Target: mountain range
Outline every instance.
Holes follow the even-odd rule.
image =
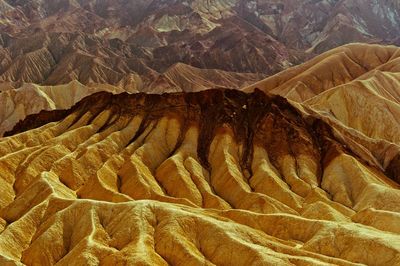
[[[394,0],[265,0],[252,1],[230,0],[0,0],[0,265],[400,265],[400,93],[399,2]]]
[[[76,79],[83,84],[104,83],[146,92],[160,92],[168,88],[178,91],[196,90],[216,87],[239,88],[287,68],[306,61],[316,55],[341,45],[353,42],[362,42],[388,44],[398,44],[400,31],[399,6],[398,1],[352,0],[297,1],[293,0],[280,1],[198,0],[187,1],[133,0],[108,1],[104,0],[64,0],[50,1],[2,0],[0,6],[0,80],[17,83],[13,87],[21,86],[23,82],[45,85],[60,85]],[[228,82],[211,82],[202,84],[203,80],[196,80],[200,85],[188,88],[170,77],[170,72],[176,71],[176,65],[186,73],[196,76],[200,69],[209,69],[206,75],[227,77]]]

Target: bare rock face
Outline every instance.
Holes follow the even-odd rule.
[[[344,146],[334,133],[332,127],[313,115],[306,116],[281,96],[268,96],[258,90],[250,94],[232,90],[211,90],[203,92],[156,95],[98,93],[86,98],[69,110],[45,111],[28,117],[0,140],[0,185],[2,197],[0,203],[0,263],[14,265],[99,265],[135,264],[154,265],[247,265],[251,264],[274,265],[398,265],[400,261],[399,214],[400,198],[399,185],[376,165],[369,163]],[[399,159],[391,168],[399,169]]]
[[[399,48],[394,46],[383,46],[360,44],[352,44],[334,49],[321,55],[306,63],[288,70],[256,83],[243,90],[250,92],[257,88],[270,93],[279,94],[293,101],[301,104],[296,104],[304,112],[320,118],[335,128],[335,134],[339,137],[359,155],[379,165],[381,169],[391,169],[391,175],[400,178],[399,173],[391,162],[397,161],[400,153],[400,95],[398,89],[400,85],[400,76],[399,72],[400,52]]]
[[[165,72],[176,64],[188,65],[187,71],[192,71],[190,67],[217,72],[212,75],[230,75],[227,82],[220,82],[219,87],[232,88],[231,79],[237,79],[236,89],[309,59],[318,54],[347,43],[358,42],[397,44],[400,33],[400,10],[397,1],[353,0],[344,1],[262,0],[253,1],[235,0],[190,0],[186,1],[118,0],[86,0],[82,1],[60,0],[8,0],[0,2],[0,81],[26,82],[44,85],[57,85],[76,80],[87,86],[91,83],[124,84],[130,89],[134,88],[140,91],[164,91],[169,81],[165,81]],[[196,82],[201,87],[214,88],[199,78]],[[232,71],[238,74],[232,77]]]
[[[194,67],[182,63],[178,64],[179,60],[171,61],[172,65],[166,64],[158,64],[147,50],[118,40],[107,40],[82,33],[51,33],[37,32],[25,37],[18,37],[4,36],[4,47],[0,47],[0,82],[14,82],[16,87],[22,86],[24,82],[46,85],[55,85],[66,84],[74,80],[92,87],[96,84],[109,84],[131,92],[140,92],[195,91],[207,88],[240,88],[255,82],[265,77],[265,74],[260,74],[232,72],[215,69],[206,69]],[[159,57],[166,58],[175,51],[164,51],[159,53]],[[186,86],[190,81],[191,87]],[[188,80],[185,84],[182,80]]]
[[[337,1],[263,0],[251,1],[233,0],[0,0],[0,137],[0,175],[0,265],[400,265],[400,102],[399,47],[359,44],[335,47],[352,42],[399,44],[399,1],[354,0]],[[288,69],[259,82],[263,77]],[[302,65],[290,67],[310,59]]]
[[[64,85],[50,86],[41,86],[34,84],[25,84],[21,87],[15,88],[10,84],[1,84],[0,87],[2,91],[0,93],[0,136],[2,136],[5,132],[13,129],[16,124],[27,116],[32,114],[36,114],[43,110],[51,110],[68,109],[87,96],[100,91],[107,91],[116,94],[124,92],[126,91],[121,88],[109,85],[98,85],[94,87],[85,86],[76,81],[72,81],[69,83]]]
[[[76,80],[71,81],[63,85],[39,85],[31,83],[25,83],[19,86],[20,82],[8,82],[0,83],[0,138],[7,131],[11,130],[19,121],[32,114],[36,114],[43,110],[53,110],[68,109],[85,97],[94,93],[102,91],[107,91],[116,94],[124,92],[135,93],[140,91],[149,93],[180,92],[184,91],[191,92],[204,90],[210,88],[217,88],[224,89],[228,87],[239,89],[238,85],[242,86],[251,84],[261,78],[261,75],[253,74],[242,74],[217,70],[199,69],[183,64],[176,64],[147,84],[143,82],[139,76],[132,74],[128,74],[115,85],[110,85],[99,80],[95,80],[100,83],[91,82],[87,85],[82,84]]]
[[[395,81],[400,70],[398,65],[400,58],[400,51],[399,47],[393,46],[373,45],[357,43],[342,46],[324,53],[298,66],[296,66],[260,81],[243,89],[245,91],[251,91],[255,88],[274,94],[279,94],[291,100],[304,103],[316,96],[323,95],[325,92],[352,85],[356,83],[366,83],[381,76],[390,76]],[[375,80],[376,87],[366,86],[365,90],[369,89],[373,89],[379,94],[394,101],[400,101],[399,97],[393,92],[395,85],[383,80]],[[384,92],[382,87],[386,88],[388,92]]]

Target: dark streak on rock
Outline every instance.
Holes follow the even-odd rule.
[[[279,159],[286,155],[292,156],[296,161],[297,170],[301,169],[296,159],[301,155],[306,155],[314,159],[317,163],[317,173],[318,182],[321,182],[324,168],[338,155],[342,153],[351,154],[361,160],[336,140],[332,133],[331,127],[323,121],[313,117],[303,117],[301,113],[284,98],[276,95],[268,95],[256,89],[253,93],[248,94],[235,90],[213,90],[191,93],[151,94],[124,94],[115,95],[105,92],[96,93],[85,98],[69,110],[43,111],[38,114],[28,116],[25,120],[19,122],[12,131],[6,133],[5,136],[10,136],[31,129],[39,127],[47,123],[61,120],[74,112],[97,114],[106,109],[111,109],[116,116],[126,116],[143,115],[144,119],[137,134],[132,140],[133,141],[144,131],[151,121],[156,121],[165,116],[174,117],[181,123],[182,129],[175,149],[177,149],[183,140],[186,130],[192,125],[199,125],[198,156],[202,164],[206,169],[210,170],[208,159],[209,149],[217,129],[224,125],[228,126],[233,130],[236,142],[242,146],[239,165],[247,178],[252,175],[251,165],[253,157],[253,145],[259,145],[265,147],[268,152],[272,164],[279,169]],[[388,173],[394,180],[399,181],[399,158],[396,158],[388,169]],[[111,119],[102,129],[107,128],[112,121]]]

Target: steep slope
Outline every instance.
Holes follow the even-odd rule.
[[[127,94],[113,95],[104,92],[90,96],[70,110],[45,112],[29,117],[0,141],[1,192],[0,213],[0,260],[4,263],[13,263],[52,265],[140,263],[148,265],[187,264],[193,265],[246,264],[281,265],[397,265],[400,259],[399,232],[399,186],[384,173],[343,147],[331,133],[330,127],[319,120],[303,119],[299,112],[280,96],[267,96],[260,92],[246,94],[236,91],[211,90],[197,93],[162,95]]]
[[[253,74],[249,73],[245,74],[232,72],[228,72],[215,69],[201,69],[192,67],[181,63],[177,63],[168,69],[154,81],[148,87],[149,92],[156,93],[169,92],[173,91],[178,92],[182,91],[189,92],[194,92],[214,88],[239,89],[256,81],[260,80],[263,75],[261,74]]]
[[[254,1],[234,0],[194,0],[184,1],[166,0],[119,0],[115,1],[93,0],[86,1],[56,0],[7,0],[0,3],[0,80],[51,85],[63,84],[75,79],[86,85],[92,82],[116,85],[133,74],[137,78],[128,86],[147,91],[149,84],[161,84],[154,90],[163,91],[166,83],[163,73],[176,64],[181,63],[202,69],[214,69],[238,73],[239,83],[254,82],[243,73],[252,73],[264,77],[278,72],[343,44],[358,42],[397,44],[400,32],[399,7],[396,1],[354,0],[337,1],[263,0]],[[210,88],[206,82],[197,86]],[[222,87],[229,87],[230,81]]]
[[[390,164],[400,151],[399,126],[400,97],[399,88],[398,62],[400,53],[398,47],[358,44],[354,44],[341,47],[325,53],[306,63],[270,77],[244,89],[246,91],[251,91],[258,87],[268,93],[280,94],[287,98],[303,104],[297,106],[303,113],[317,116],[336,129],[336,134],[360,156],[369,158],[369,161],[380,166],[382,170],[388,169]],[[42,110],[49,110],[70,107],[83,97],[98,91],[104,90],[119,93],[123,91],[155,93],[183,91],[187,92],[203,90],[209,88],[239,88],[245,86],[247,82],[258,80],[261,75],[251,74],[241,74],[214,69],[210,70],[195,68],[178,62],[160,75],[150,71],[152,77],[144,81],[139,75],[125,73],[120,76],[126,75],[113,86],[99,84],[93,81],[89,82],[89,86],[83,86],[75,82],[71,82],[79,87],[79,97],[73,96],[76,90],[72,87],[71,92],[63,92],[59,89],[52,89],[49,85],[44,90],[35,85],[24,86],[20,89],[7,90],[7,86],[18,88],[19,83],[4,83],[0,86],[2,103],[0,135],[11,128],[21,119],[30,114],[37,113]],[[69,105],[59,105],[56,99],[64,99],[65,95],[69,95]],[[58,87],[68,90],[70,85]],[[37,104],[32,106],[32,99],[36,99]],[[105,81],[94,79],[100,83]]]
[[[322,52],[343,44],[356,41],[393,41],[399,33],[399,6],[397,1],[351,0],[306,1],[294,0],[262,0],[254,1],[232,0],[219,0],[209,1],[201,0],[177,1],[173,0],[161,1],[146,0],[142,1],[129,0],[105,1],[94,0],[76,1],[65,0],[57,1],[41,1],[9,0],[7,6],[20,10],[35,27],[42,27],[48,31],[70,31],[75,28],[79,28],[88,33],[94,32],[110,36],[119,36],[129,38],[125,27],[150,25],[156,32],[164,33],[174,31],[183,31],[205,33],[222,26],[224,19],[236,18],[244,21],[280,41],[284,42],[288,47],[301,49],[310,48]],[[89,17],[88,23],[74,19],[74,13],[81,18]],[[23,26],[9,24],[23,31]],[[38,17],[42,20],[40,22],[34,19]],[[62,20],[68,22],[63,24]]]
[[[252,91],[255,87],[267,92],[277,94],[298,102],[303,102],[325,91],[351,82],[355,80],[364,80],[375,74],[378,69],[380,72],[399,73],[398,64],[400,57],[400,48],[393,46],[388,46],[372,45],[357,43],[342,46],[322,54],[303,64],[296,66],[265,79],[245,88],[244,91]],[[394,86],[390,85],[388,90],[392,90]]]
[[[108,91],[116,94],[124,92],[134,93],[141,92],[153,93],[176,92],[189,92],[205,90],[211,88],[235,88],[237,89],[261,79],[262,75],[248,73],[242,74],[214,69],[200,69],[179,63],[171,67],[164,74],[155,74],[152,81],[149,77],[146,83],[139,75],[125,73],[123,78],[113,85],[107,84],[107,80],[101,80],[94,78],[85,85],[74,79],[65,79],[68,84],[50,86],[38,85],[30,83],[14,82],[4,82],[0,83],[0,137],[7,131],[11,130],[19,121],[24,119],[28,115],[38,113],[43,110],[51,110],[68,109],[85,97],[94,93],[102,91]],[[94,73],[93,77],[98,77],[100,73]],[[85,63],[82,63],[82,67],[85,67]],[[23,72],[17,72],[19,75]]]
[[[114,93],[121,93],[126,90],[114,86],[98,85],[94,87],[85,86],[75,81],[73,81],[65,85],[51,86],[40,86],[33,84],[25,84],[21,87],[15,89],[10,86],[3,86],[2,91],[0,93],[0,136],[2,136],[5,132],[10,130],[21,120],[22,120],[29,115],[38,113],[43,110],[51,110],[68,109],[87,96],[100,91],[108,91]]]
[[[74,80],[86,85],[97,84],[109,84],[121,87],[129,91],[150,91],[154,92],[161,91],[168,86],[173,87],[172,91],[184,91],[199,90],[205,88],[222,87],[239,88],[264,78],[265,74],[240,73],[223,71],[216,69],[201,69],[180,63],[164,69],[163,65],[156,67],[150,64],[157,64],[157,60],[144,49],[116,40],[104,40],[100,38],[87,36],[82,33],[51,33],[37,32],[26,38],[17,38],[3,35],[4,49],[0,49],[0,82],[14,82],[20,85],[24,82],[48,85],[66,84]],[[194,88],[186,88],[188,83],[182,81],[189,78]],[[165,84],[159,81],[165,78],[169,79]],[[164,52],[159,54],[160,58],[166,57]],[[165,51],[166,54],[173,54],[173,51]],[[205,74],[209,77],[209,81],[204,79]],[[168,77],[174,72],[172,80]]]
[[[319,117],[334,127],[341,136],[353,149],[381,165],[382,169],[387,169],[400,150],[400,141],[398,132],[400,128],[400,93],[399,89],[400,79],[399,71],[400,49],[393,46],[383,46],[359,44],[353,44],[341,47],[325,53],[306,63],[288,70],[256,83],[244,89],[249,92],[257,88],[270,93],[279,94],[294,101],[303,103],[299,107],[305,112]]]

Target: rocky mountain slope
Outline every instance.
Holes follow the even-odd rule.
[[[358,43],[340,46],[352,42],[399,44],[400,8],[398,1],[354,0],[186,0],[0,0],[0,265],[400,265],[400,47]]]
[[[400,148],[400,93],[399,89],[400,81],[400,48],[392,46],[382,46],[359,44],[353,44],[334,49],[302,65],[295,67],[259,82],[244,89],[249,92],[257,88],[270,93],[279,94],[295,102],[302,103],[301,107],[305,112],[314,114],[334,127],[347,141],[350,146],[364,156],[369,156],[370,160],[378,163],[385,170],[395,158],[399,158]],[[400,178],[400,172],[396,171],[398,178]]]
[[[217,70],[199,69],[183,64],[176,64],[169,68],[166,72],[158,76],[149,84],[145,86],[137,75],[129,75],[130,79],[123,79],[115,85],[110,85],[97,80],[96,81],[101,83],[89,82],[87,86],[82,84],[75,79],[63,85],[46,86],[42,86],[32,83],[23,83],[19,86],[20,82],[8,82],[0,83],[0,137],[5,132],[11,130],[19,121],[24,119],[28,115],[38,113],[43,110],[47,110],[68,109],[85,97],[94,93],[102,91],[107,91],[116,94],[124,92],[135,93],[140,91],[156,93],[177,92],[181,91],[190,92],[204,90],[210,88],[218,88],[223,89],[228,87],[238,89],[242,86],[247,85],[258,80],[262,76],[255,74],[241,74]],[[140,88],[135,82],[140,83]]]
[[[397,43],[400,32],[399,6],[397,1],[347,0],[302,1],[298,0],[261,0],[255,1],[233,0],[193,0],[187,1],[119,0],[115,1],[99,0],[43,0],[1,0],[0,5],[0,80],[55,85],[67,83],[75,79],[86,85],[93,83],[123,84],[141,91],[160,90],[170,85],[168,81],[164,81],[164,73],[178,63],[187,67],[184,72],[191,72],[193,67],[214,72],[211,76],[226,75],[236,71],[237,76],[227,78],[237,80],[235,87],[240,87],[297,64],[340,45],[352,42]],[[215,84],[204,83],[199,86],[209,88]],[[233,84],[228,81],[223,87],[227,88]]]
[[[62,111],[45,111],[29,117],[0,140],[1,197],[0,206],[0,262],[12,265],[54,265],[84,264],[89,265],[143,264],[148,265],[250,265],[396,265],[400,263],[399,214],[400,199],[399,184],[393,181],[390,175],[356,155],[335,136],[331,127],[317,117],[305,115],[280,96],[268,96],[259,91],[249,94],[231,90],[212,90],[196,93],[155,95],[98,93],[86,98],[71,109]]]
[[[23,86],[16,89],[11,86],[11,84],[1,84],[0,87],[2,90],[0,93],[0,137],[7,131],[12,130],[15,125],[29,115],[38,113],[43,110],[49,110],[68,109],[85,97],[94,93],[102,91],[107,91],[115,94],[125,92],[125,90],[114,86],[103,84],[98,84],[93,87],[83,85],[76,81],[73,81],[65,85],[49,86],[40,86],[33,84],[24,84]]]

